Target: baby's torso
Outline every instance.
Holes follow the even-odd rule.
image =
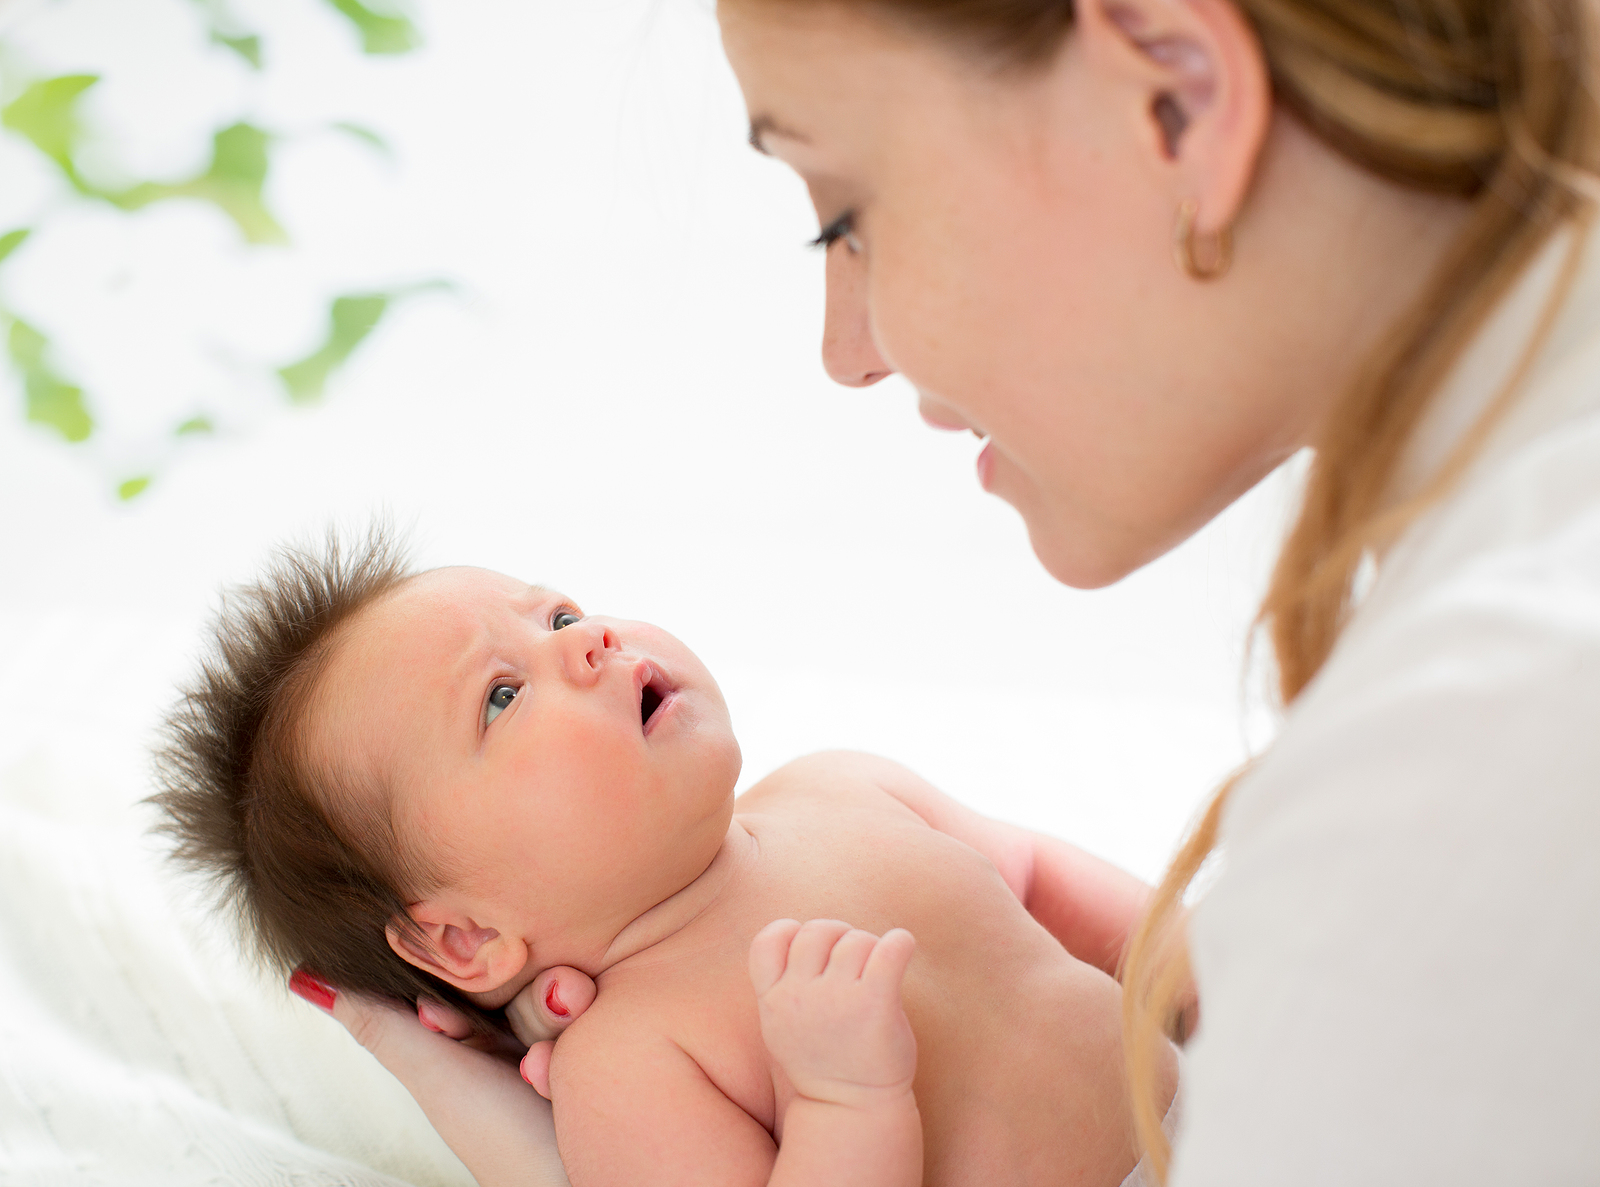
[[[1116,1184],[1134,1162],[1124,1109],[1105,1090],[1121,1083],[1120,1004],[1116,985],[1101,972],[1074,960],[1032,919],[987,859],[924,821],[864,778],[852,787],[832,771],[824,788],[801,767],[775,776],[740,800],[737,817],[759,846],[759,870],[714,926],[691,932],[657,958],[638,968],[620,967],[600,981],[609,1006],[642,1011],[696,1061],[719,1090],[779,1138],[790,1089],[766,1052],[746,964],[754,933],[776,918],[835,918],[879,934],[899,925],[915,934],[918,949],[906,976],[904,1002],[919,1045],[916,1090],[924,1131],[927,1184]]]

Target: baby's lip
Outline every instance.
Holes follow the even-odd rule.
[[[676,691],[676,686],[653,661],[644,660],[637,665],[634,672],[634,680],[641,730],[646,736],[650,733],[661,709]]]

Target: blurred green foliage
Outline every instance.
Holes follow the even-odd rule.
[[[206,170],[191,179],[176,183],[143,182],[118,193],[105,194],[106,199],[124,210],[138,210],[153,203],[174,198],[192,198],[212,203],[233,220],[246,241],[253,244],[287,244],[288,235],[264,204],[263,189],[269,170],[269,133],[242,121],[214,133],[212,159]]]
[[[309,356],[280,369],[278,373],[292,402],[311,403],[321,399],[329,376],[344,363],[376,326],[388,309],[390,298],[388,294],[367,294],[339,297],[331,305],[329,330],[324,343]]]
[[[53,370],[47,358],[50,343],[47,337],[20,319],[11,318],[7,341],[9,358],[22,379],[25,395],[27,421],[56,429],[69,442],[80,442],[87,439],[93,430],[93,422],[84,405],[83,390],[67,381]]]
[[[53,165],[67,186],[64,197],[27,226],[0,235],[1,267],[55,214],[74,203],[99,203],[130,214],[165,201],[188,200],[210,204],[231,221],[246,244],[259,247],[288,244],[288,233],[269,208],[265,197],[276,139],[272,133],[243,119],[214,131],[209,165],[194,176],[176,181],[150,179],[115,186],[84,175],[81,149],[92,132],[103,145],[107,137],[86,123],[79,104],[101,78],[86,73],[44,78],[4,80],[13,98],[0,109],[0,127],[28,144]],[[97,428],[85,390],[56,369],[50,338],[0,303],[0,331],[6,335],[5,357],[20,382],[26,421],[49,428],[70,444],[88,440]],[[396,300],[412,290],[356,293],[332,299],[325,341],[308,356],[273,370],[291,404],[310,404],[322,399],[329,381],[384,318]],[[417,26],[401,9],[359,0],[322,0],[331,11],[349,23],[365,55],[391,55],[411,52],[423,43]],[[230,49],[243,68],[259,72],[269,63],[268,45],[238,19],[225,0],[194,0],[194,9],[213,43]],[[211,417],[194,414],[171,430],[174,437],[204,436],[216,431]],[[339,122],[331,126],[386,154],[389,147],[379,135],[355,123]],[[119,482],[116,496],[128,501],[149,487],[153,476],[143,475]],[[9,63],[14,57],[1,39],[0,52]]]
[[[355,25],[361,35],[364,52],[370,54],[402,54],[417,48],[421,41],[412,21],[397,13],[379,13],[357,0],[327,0],[330,4]]]

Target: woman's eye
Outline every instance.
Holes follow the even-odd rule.
[[[489,695],[485,711],[485,726],[492,722],[503,710],[509,706],[518,694],[518,688],[512,685],[504,684],[499,684],[492,689]]]
[[[560,630],[581,621],[581,615],[573,611],[564,610],[556,613],[551,620],[551,630]]]
[[[816,237],[809,242],[808,246],[826,251],[841,239],[847,240],[847,245],[853,252],[859,249],[854,237],[854,225],[855,215],[854,211],[847,211],[822,229]]]

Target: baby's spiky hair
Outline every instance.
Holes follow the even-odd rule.
[[[386,927],[396,924],[427,944],[407,913],[407,890],[417,890],[418,872],[397,841],[384,795],[357,795],[350,774],[307,759],[301,740],[317,682],[346,623],[414,575],[392,529],[380,522],[351,544],[331,530],[321,548],[280,548],[259,580],[226,594],[198,675],[166,718],[156,764],[159,793],[150,798],[165,814],[157,829],[176,840],[175,859],[210,878],[224,907],[235,913],[259,956],[285,973],[303,965],[339,988],[409,1002],[428,996],[457,1007],[483,1029],[503,1024],[452,987],[402,960],[387,944]]]

